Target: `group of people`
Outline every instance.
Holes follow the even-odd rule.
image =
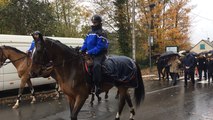
[[[100,73],[102,73],[101,69],[101,65],[102,63],[106,58],[107,51],[108,47],[108,41],[107,36],[105,30],[103,30],[102,25],[102,20],[101,16],[97,15],[94,15],[91,20],[92,24],[91,27],[91,31],[89,32],[88,33],[83,44],[83,45],[79,51],[81,53],[87,54],[88,55],[92,57],[93,61],[93,70],[92,78],[95,85],[95,90],[96,94],[100,94],[101,92],[101,83],[102,77]],[[35,46],[35,41],[40,41],[42,35],[40,31],[36,31],[31,34],[33,38],[33,40],[27,52],[28,54],[32,54],[34,50]]]
[[[199,78],[198,81],[201,81],[204,75],[204,79],[207,80],[207,78],[209,82],[212,81],[213,83],[213,55],[212,53],[200,54],[196,55],[187,51],[185,56],[181,58],[179,56],[175,55],[171,57],[170,57],[165,68],[165,69],[169,69],[169,73],[173,81],[173,85],[175,85],[177,84],[177,80],[179,76],[180,71],[183,70],[185,83],[184,85],[187,86],[188,84],[188,80],[190,79],[192,83],[193,87],[195,83],[195,75],[198,75]]]

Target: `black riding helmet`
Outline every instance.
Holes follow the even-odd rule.
[[[31,35],[34,39],[34,35],[39,35],[39,38],[42,39],[43,37],[42,33],[39,31],[34,31]]]
[[[30,35],[34,36],[32,35],[41,35],[41,32],[39,31],[35,31]]]
[[[101,16],[97,15],[94,15],[91,20],[93,23],[97,23],[96,22],[100,24],[102,23],[102,19]]]

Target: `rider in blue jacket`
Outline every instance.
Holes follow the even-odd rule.
[[[39,40],[41,35],[40,31],[36,31],[31,34],[33,38],[33,42],[32,40],[30,47],[27,52],[29,55],[29,53],[33,53],[33,51],[35,47],[35,40]]]
[[[106,34],[106,33],[102,28],[102,18],[98,15],[94,15],[91,20],[93,24],[91,27],[92,29],[87,35],[84,42],[82,48],[81,46],[80,52],[86,52],[86,54],[90,55],[93,59],[93,80],[95,84],[96,88],[95,90],[96,94],[100,94],[101,90],[101,82],[102,78],[101,73],[101,65],[104,60],[106,57],[108,46],[108,40]]]

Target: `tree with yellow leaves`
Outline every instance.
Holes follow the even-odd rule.
[[[147,37],[150,31],[149,31],[147,26],[151,26],[149,25],[152,24],[151,33],[154,37],[154,45],[152,49],[154,54],[164,52],[166,46],[178,46],[180,50],[181,49],[188,49],[190,44],[189,43],[189,32],[190,22],[188,13],[191,11],[192,7],[191,7],[187,5],[189,1],[190,0],[142,0],[138,0],[139,4],[138,3],[138,7],[140,11],[139,19],[140,19],[139,23],[139,27],[143,33],[144,32]],[[154,4],[154,8],[150,11],[150,5],[151,5]],[[148,39],[144,40],[142,41],[148,41],[146,40]]]

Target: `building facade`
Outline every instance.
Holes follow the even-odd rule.
[[[207,52],[211,50],[213,50],[213,42],[211,42],[208,40],[202,40],[199,42],[193,47],[192,48],[190,51],[191,52],[199,53],[203,52]]]

